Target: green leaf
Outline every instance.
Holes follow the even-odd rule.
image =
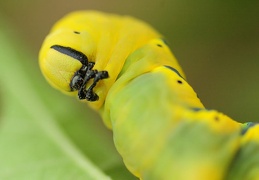
[[[99,116],[90,110],[86,104],[79,102],[73,98],[63,95],[50,87],[43,78],[38,67],[37,57],[25,52],[24,44],[19,41],[14,32],[9,32],[14,29],[0,18],[1,23],[0,36],[0,73],[0,82],[1,86],[0,93],[0,179],[16,180],[24,179],[28,180],[47,179],[78,179],[102,180],[111,179],[135,179],[125,168],[120,157],[114,147],[111,132],[105,128]]]

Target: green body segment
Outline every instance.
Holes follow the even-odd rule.
[[[228,175],[226,179],[227,180],[259,180],[259,125],[255,125],[251,127],[250,127],[241,139],[241,144],[240,148],[233,161],[231,166],[230,167]]]
[[[106,101],[102,110],[101,111],[103,115],[103,119],[105,123],[108,127],[112,128],[111,122],[112,118],[109,117],[109,110],[112,104],[114,104],[113,98],[115,94],[122,89],[125,89],[127,84],[142,75],[149,73],[155,69],[159,67],[164,67],[164,65],[172,67],[183,77],[178,77],[183,80],[184,74],[177,61],[165,43],[160,39],[153,39],[143,46],[138,49],[128,56],[122,69],[120,74],[119,74],[118,78],[111,88],[106,98]],[[203,105],[197,97],[197,95],[187,83],[184,90],[185,91],[177,91],[182,95],[178,98],[179,102],[183,102],[180,98],[186,98],[193,102],[192,106],[194,107],[203,108]],[[143,82],[135,91],[128,95],[133,96],[139,91],[143,91],[143,86],[145,86],[146,82]],[[158,94],[163,94],[161,87],[157,87],[154,89],[149,89],[150,92],[154,91]],[[176,74],[173,72],[167,68],[169,73]],[[175,86],[175,83],[170,85]],[[152,102],[152,97],[150,99]]]
[[[126,165],[131,171],[135,175],[143,179],[154,179],[205,180],[209,179],[216,180],[220,180],[225,176],[228,167],[238,148],[239,142],[240,125],[221,113],[204,109],[196,94],[184,79],[178,75],[178,74],[163,66],[156,68],[150,72],[142,75],[127,82],[123,88],[119,87],[116,82],[108,95],[104,113],[108,113],[112,124],[115,145],[122,156]],[[119,78],[118,83],[121,83]]]

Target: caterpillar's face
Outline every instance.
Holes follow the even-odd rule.
[[[111,88],[121,75],[129,72],[128,78],[136,77],[151,70],[155,67],[161,65],[170,65],[181,71],[181,69],[173,55],[161,39],[161,35],[148,25],[133,18],[125,16],[120,16],[98,13],[93,11],[87,12],[82,11],[69,14],[57,22],[50,33],[46,38],[41,49],[39,59],[42,72],[51,85],[67,94],[77,95],[80,99],[85,99],[89,101],[96,101],[88,104],[95,109],[100,109],[106,101],[107,94],[109,94]],[[130,66],[133,71],[126,71]],[[137,63],[140,59],[142,63]],[[108,71],[110,78],[108,79]]]
[[[43,73],[46,78],[53,86],[62,91],[68,93],[73,93],[78,92],[79,99],[86,99],[89,101],[94,101],[98,100],[98,96],[93,90],[99,80],[103,79],[108,78],[108,71],[103,71],[93,70],[94,62],[89,62],[88,58],[93,52],[94,44],[91,38],[87,38],[87,33],[68,30],[60,30],[50,34],[46,39],[43,45],[42,49],[40,53],[40,66]],[[84,47],[84,43],[87,43],[88,48]]]

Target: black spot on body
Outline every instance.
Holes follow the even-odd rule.
[[[178,84],[182,84],[183,82],[180,80],[177,81]]]
[[[158,47],[164,47],[160,44],[157,44]]]
[[[76,31],[73,32],[76,34],[80,34],[80,32]]]
[[[220,120],[218,116],[215,116],[214,120],[217,121],[219,121]]]

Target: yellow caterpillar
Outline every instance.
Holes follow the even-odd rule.
[[[121,16],[93,11],[78,11],[68,15],[56,23],[42,45],[39,56],[40,67],[44,76],[52,86],[67,94],[75,95],[101,114],[105,123],[113,132],[115,146],[122,157],[127,167],[133,174],[141,179],[156,180],[233,180],[259,179],[259,126],[253,123],[241,124],[236,122],[225,115],[214,110],[207,110],[186,80],[183,71],[161,35],[150,26],[144,22],[128,16]]]

